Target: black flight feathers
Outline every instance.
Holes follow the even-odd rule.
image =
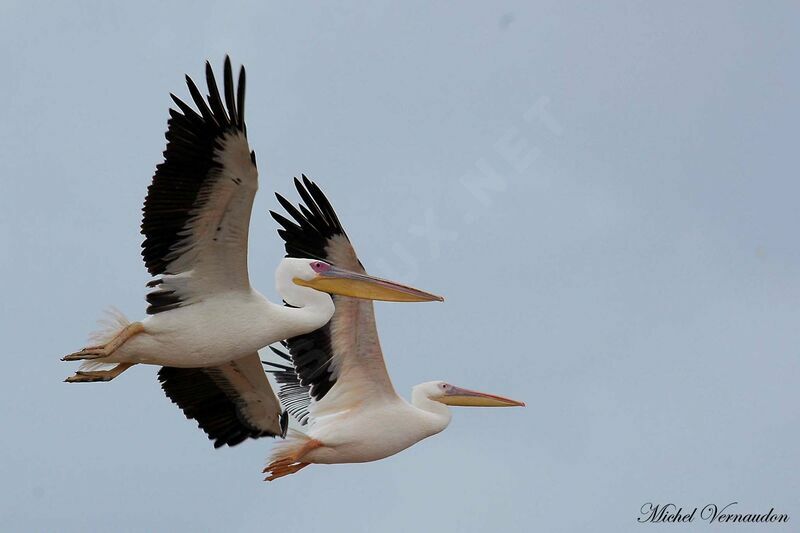
[[[277,231],[285,242],[286,257],[319,259],[327,260],[326,246],[331,238],[337,235],[347,236],[336,214],[329,201],[319,187],[302,174],[302,182],[297,178],[293,179],[295,186],[305,205],[301,204],[296,208],[285,198],[281,195],[276,193],[277,200],[293,220],[289,219],[274,211],[270,211],[271,216],[283,227]]]
[[[171,95],[178,109],[170,109],[163,162],[158,165],[144,203],[141,231],[144,236],[142,255],[148,270],[153,277],[167,272],[170,251],[176,248],[187,237],[184,230],[193,212],[207,200],[198,194],[204,186],[215,178],[220,165],[215,159],[215,151],[225,134],[235,131],[246,133],[244,116],[245,102],[245,69],[240,69],[236,93],[230,59],[226,57],[223,76],[224,104],[210,64],[206,62],[206,77],[209,93],[206,103],[193,80],[187,76],[186,81],[197,112],[176,96]]]
[[[187,418],[196,420],[199,426],[214,443],[215,449],[225,445],[234,446],[249,438],[270,437],[278,436],[271,432],[248,424],[240,414],[235,391],[229,390],[231,387],[214,369],[162,367],[157,375],[164,391],[171,401],[181,408]],[[286,411],[280,417],[280,428],[285,435],[288,420]]]
[[[310,387],[302,384],[298,375],[293,366],[267,361],[262,361],[263,365],[268,365],[267,372],[272,373],[280,387],[278,392],[278,396],[284,409],[303,425],[307,425],[309,414],[308,408],[311,400]],[[283,360],[292,363],[292,357],[288,354],[271,346],[271,350]],[[287,343],[283,342],[283,347],[288,347]]]
[[[207,97],[208,106],[193,80],[187,74],[185,78],[191,96],[200,113],[199,114],[172,93],[170,95],[183,114],[171,109],[169,114],[174,118],[184,116],[196,122],[204,121],[225,129],[232,127],[246,132],[244,117],[245,91],[245,70],[243,65],[240,69],[236,97],[234,97],[234,88],[232,70],[230,58],[226,56],[223,77],[225,97],[225,104],[222,100],[211,65],[206,61],[205,72],[209,93]]]

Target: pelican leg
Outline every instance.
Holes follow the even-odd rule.
[[[273,474],[264,480],[271,481],[270,477],[279,474],[278,477],[294,473],[308,464],[301,462],[305,455],[315,449],[324,446],[322,442],[314,439],[309,439],[295,452],[282,458],[276,460],[270,463],[262,472]]]
[[[106,345],[88,347],[64,357],[60,360],[65,361],[90,360],[107,357],[120,347],[129,339],[135,335],[144,331],[144,326],[138,321],[127,326],[123,329],[110,341]]]
[[[309,439],[295,452],[282,458],[276,460],[269,464],[262,472],[265,473],[275,468],[285,467],[299,462],[306,454],[312,450],[324,446],[320,441],[313,439]]]
[[[297,461],[294,456],[290,456],[285,458],[274,461],[264,468],[262,473],[266,473],[271,470],[277,468],[282,468],[287,467],[292,464],[296,463]]]
[[[279,478],[289,475],[293,474],[304,468],[311,463],[298,463],[296,464],[276,469],[271,472],[269,476],[265,478],[265,481],[272,481]]]
[[[64,381],[69,383],[92,382],[105,382],[110,381],[135,364],[136,363],[120,363],[110,370],[104,371],[78,371],[72,376],[69,377]]]

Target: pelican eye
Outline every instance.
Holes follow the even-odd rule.
[[[323,273],[329,270],[330,269],[330,265],[326,263],[319,261],[315,261],[310,264],[310,265],[312,269],[313,270],[318,273]]]

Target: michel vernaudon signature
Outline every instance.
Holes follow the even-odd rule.
[[[772,507],[766,513],[740,513],[734,508],[739,502],[732,502],[723,506],[711,503],[707,504],[701,508],[696,507],[684,509],[671,503],[663,504],[656,504],[649,502],[642,505],[640,512],[642,516],[638,517],[637,521],[641,523],[689,523],[696,520],[711,523],[783,523],[788,522],[789,518],[788,514],[776,513]]]

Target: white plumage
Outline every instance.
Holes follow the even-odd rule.
[[[373,461],[392,455],[445,428],[451,419],[447,405],[498,406],[524,405],[514,400],[463,389],[438,381],[415,386],[410,404],[396,394],[387,372],[377,333],[371,300],[407,301],[442,301],[441,297],[367,275],[330,203],[318,186],[306,178],[294,182],[303,202],[297,208],[280,195],[276,196],[289,217],[272,212],[287,251],[276,272],[276,287],[286,305],[273,304],[250,286],[247,268],[247,246],[250,215],[258,183],[255,155],[248,146],[244,116],[244,68],[240,71],[238,87],[234,87],[230,60],[225,60],[223,94],[218,91],[211,66],[205,64],[209,95],[204,99],[190,78],[186,81],[197,111],[173,95],[178,110],[171,109],[164,162],[158,165],[144,205],[142,256],[151,275],[148,317],[134,323],[114,314],[110,326],[94,345],[63,358],[83,361],[83,366],[68,382],[110,381],[135,363],[162,365],[158,375],[166,395],[205,431],[216,447],[237,444],[248,438],[285,435],[290,412],[308,431],[293,431],[286,440],[278,443],[266,471],[270,480],[291,474],[312,463],[343,463]],[[268,363],[280,386],[280,406],[258,357],[258,349],[283,339],[289,354],[274,350],[292,365]]]
[[[447,405],[483,406],[517,406],[525,404],[510,399],[463,389],[440,381],[424,383],[414,388],[410,403],[397,395],[387,371],[377,333],[372,302],[340,295],[333,295],[335,311],[330,321],[318,330],[291,338],[284,343],[289,353],[272,350],[291,365],[265,361],[280,384],[279,397],[288,410],[304,427],[304,431],[291,431],[285,441],[275,443],[269,464],[264,470],[269,481],[294,473],[312,463],[350,463],[374,461],[390,456],[446,428],[452,418]],[[289,254],[318,257],[333,265],[358,273],[366,273],[328,201],[316,185],[305,178],[295,184],[304,202],[297,208],[280,196],[280,201],[292,220],[273,212],[273,217],[284,227],[280,232]]]
[[[236,444],[248,438],[285,434],[287,420],[259,362],[258,350],[272,343],[316,330],[327,323],[335,310],[329,293],[398,301],[429,301],[441,298],[391,282],[335,268],[310,256],[289,257],[280,262],[276,275],[277,290],[293,307],[271,303],[250,285],[247,266],[247,250],[250,216],[259,181],[255,157],[248,144],[244,117],[245,71],[242,67],[236,88],[229,59],[225,59],[222,95],[219,91],[210,64],[205,63],[209,95],[204,99],[191,78],[185,78],[196,110],[173,95],[177,109],[170,109],[163,163],[158,165],[142,209],[143,259],[152,277],[146,319],[130,323],[122,317],[98,344],[62,358],[68,361],[85,361],[69,382],[111,381],[136,363],[160,365],[159,378],[167,395],[204,429],[216,446]]]

